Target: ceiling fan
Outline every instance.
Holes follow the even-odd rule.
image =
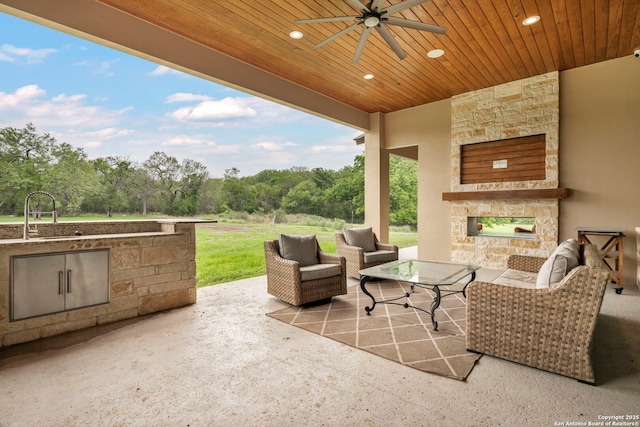
[[[441,34],[447,32],[446,28],[438,26],[391,16],[393,14],[429,1],[430,0],[405,0],[381,9],[386,0],[372,0],[366,7],[360,0],[346,0],[351,6],[360,11],[362,15],[328,17],[324,18],[304,19],[293,21],[297,24],[302,24],[356,20],[356,22],[318,44],[312,48],[317,49],[363,25],[363,28],[352,62],[357,63],[363,50],[370,32],[374,28],[402,61],[407,55],[386,26],[393,25]]]

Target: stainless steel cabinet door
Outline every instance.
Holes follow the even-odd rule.
[[[12,321],[61,311],[65,309],[64,281],[65,255],[45,255],[47,256],[17,257],[13,259],[12,316]]]
[[[66,254],[65,288],[66,296],[65,310],[105,303],[109,302],[109,252],[105,250],[90,251]]]

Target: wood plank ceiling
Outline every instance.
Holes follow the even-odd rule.
[[[433,0],[399,13],[394,16],[447,27],[448,31],[442,35],[394,26],[388,27],[408,56],[401,61],[376,32],[372,31],[359,62],[353,65],[352,60],[361,29],[353,31],[316,50],[311,48],[353,22],[332,22],[309,24],[293,24],[296,19],[353,15],[359,14],[346,0],[232,0],[222,1],[200,0],[98,0],[104,3],[269,72],[367,112],[390,112],[440,100],[459,94],[557,70],[565,70],[632,54],[640,45],[640,0]],[[531,26],[522,25],[523,18],[539,14],[541,21]],[[436,59],[427,58],[427,51],[443,48],[445,55]],[[288,37],[291,30],[301,30],[305,36],[298,41]],[[369,72],[376,77],[371,80],[362,79]],[[400,1],[386,1],[384,7]]]

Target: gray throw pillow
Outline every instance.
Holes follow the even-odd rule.
[[[548,288],[562,280],[566,274],[567,270],[567,259],[560,255],[552,254],[544,263],[539,271],[536,281],[536,288],[541,289]]]
[[[568,272],[579,265],[579,242],[574,239],[568,239],[560,244],[549,258],[542,266],[538,274],[536,285],[537,288],[548,288],[560,282]]]
[[[555,255],[561,255],[567,259],[567,273],[571,270],[579,265],[579,242],[574,239],[568,239],[559,245],[554,252]]]
[[[346,242],[350,246],[354,246],[363,248],[365,252],[369,252],[376,251],[377,249],[374,238],[372,227],[368,227],[366,228],[346,228],[343,230]]]
[[[317,264],[319,263],[317,249],[316,235],[289,235],[281,234],[279,239],[280,251],[280,255],[285,259],[297,261],[300,267]]]

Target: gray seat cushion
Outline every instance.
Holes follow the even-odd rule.
[[[339,275],[342,273],[341,266],[338,264],[316,264],[300,267],[301,277],[301,281],[305,281],[322,279]]]
[[[297,261],[300,267],[311,265],[318,264],[317,243],[315,235],[289,235],[281,234],[279,239],[280,253],[281,257],[290,260]]]
[[[366,252],[364,254],[364,262],[368,264],[368,263],[379,262],[388,262],[398,260],[397,255],[395,251],[383,250],[376,250],[378,251]]]
[[[345,238],[345,240],[349,246],[354,246],[363,248],[365,252],[372,252],[378,250],[375,243],[374,234],[371,227],[366,228],[345,228],[343,231]]]

